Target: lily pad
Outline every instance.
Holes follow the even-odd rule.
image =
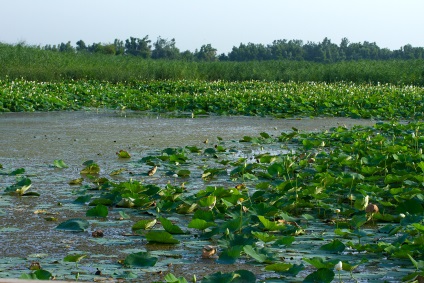
[[[129,255],[125,258],[124,263],[125,266],[134,267],[150,267],[155,266],[155,265],[158,260],[158,258],[150,256],[151,255],[147,252],[137,252],[139,253],[134,253]]]
[[[169,233],[165,231],[149,231],[145,236],[148,242],[153,243],[173,244],[178,244],[179,242],[178,240],[173,238],[173,236]]]
[[[107,217],[108,213],[108,209],[105,205],[99,204],[94,207],[88,210],[87,209],[86,216],[91,217]]]
[[[333,280],[335,276],[335,274],[333,270],[326,268],[321,268],[316,271],[308,275],[303,281],[305,283],[331,283]]]
[[[78,219],[70,219],[66,221],[59,224],[56,228],[56,229],[61,230],[71,231],[78,232],[82,232],[89,228],[89,222],[86,220],[76,218]]]
[[[53,165],[54,167],[59,168],[67,168],[69,167],[64,161],[60,159],[61,160],[54,160]]]
[[[163,217],[160,217],[159,220],[166,231],[171,234],[184,234],[184,232],[181,228],[174,224],[169,220]]]

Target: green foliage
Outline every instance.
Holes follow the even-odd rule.
[[[157,257],[153,257],[147,252],[137,252],[139,253],[134,253],[129,255],[125,258],[124,263],[125,266],[142,268],[143,267],[150,267],[155,265],[158,260],[158,258]]]
[[[273,51],[281,54],[272,58],[251,58],[244,60],[230,54],[227,58],[235,61],[224,60],[217,62],[216,49],[208,44],[202,46],[196,54],[176,53],[177,49],[172,41],[158,39],[157,45],[158,49],[152,52],[150,48],[150,41],[147,36],[143,38],[131,38],[125,41],[126,53],[135,56],[112,56],[107,54],[123,54],[124,43],[118,41],[112,45],[102,46],[92,46],[93,54],[84,51],[80,52],[64,52],[71,49],[69,44],[63,44],[63,52],[56,52],[23,45],[14,46],[0,43],[0,66],[0,79],[8,78],[12,79],[23,78],[30,81],[49,82],[67,80],[94,80],[116,82],[147,80],[207,80],[242,81],[257,80],[262,81],[331,82],[380,83],[424,85],[422,57],[408,50],[408,54],[413,54],[412,58],[404,60],[403,56],[395,56],[390,60],[377,60],[378,58],[361,58],[362,54],[354,53],[353,61],[346,61],[338,56],[333,57],[323,56],[323,53],[312,55],[307,60],[316,60],[320,62],[309,62],[296,55],[298,58],[287,57],[285,50]],[[154,55],[157,60],[144,59]],[[180,60],[168,60],[179,56]],[[51,91],[56,88],[52,84]]]
[[[216,81],[212,82],[195,80],[157,81],[145,81],[114,83],[92,80],[69,81],[41,83],[34,81],[0,79],[0,111],[31,111],[72,110],[87,107],[104,108],[119,108],[143,111],[170,112],[214,113],[221,115],[236,115],[288,117],[311,116],[337,116],[342,117],[388,119],[410,118],[419,119],[424,117],[424,106],[421,102],[422,91],[421,87],[384,84],[340,83],[308,83],[251,81],[237,82]],[[179,151],[168,154],[165,150],[163,155],[156,157],[162,160],[167,160],[172,163],[177,162],[181,164],[185,162],[185,156]],[[269,174],[276,178],[287,175],[286,163],[276,162],[269,169]],[[264,133],[259,138],[245,137],[245,142],[264,144],[271,142],[273,138]],[[82,170],[82,174],[98,174],[100,169],[93,161]],[[302,142],[307,150],[323,142],[319,139],[304,139]],[[215,157],[222,147],[208,148],[203,151]],[[377,173],[370,171],[372,166],[366,166],[360,170],[367,175]],[[182,177],[188,177],[191,172],[182,169],[176,173]],[[392,175],[387,175],[387,183],[400,182]],[[129,157],[125,151],[120,151],[117,156]],[[272,158],[263,157],[263,163],[270,162]],[[214,177],[218,172],[210,172]],[[59,167],[65,165],[58,162]]]
[[[78,232],[82,232],[86,230],[89,226],[89,222],[87,220],[83,219],[70,219],[68,220],[63,222],[59,224],[56,228],[56,229],[61,230],[71,231]]]
[[[108,209],[105,205],[99,204],[94,207],[88,210],[87,209],[86,216],[97,217],[107,217],[108,213]]]

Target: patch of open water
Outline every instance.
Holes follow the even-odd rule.
[[[33,183],[33,190],[39,192],[42,196],[38,198],[16,198],[0,195],[0,222],[4,230],[0,230],[0,239],[2,243],[2,256],[12,258],[17,257],[27,264],[33,254],[48,254],[50,259],[54,258],[59,261],[70,252],[89,252],[92,258],[102,255],[114,255],[110,258],[103,259],[101,263],[104,268],[116,268],[116,260],[123,257],[131,249],[139,251],[149,249],[167,258],[162,248],[149,246],[139,237],[127,237],[122,234],[131,233],[131,225],[111,224],[114,228],[107,231],[108,242],[90,238],[91,230],[84,233],[71,233],[61,232],[54,229],[61,221],[81,215],[81,210],[70,202],[76,198],[77,188],[68,185],[69,180],[80,177],[81,164],[87,160],[93,160],[101,166],[103,173],[110,172],[118,167],[132,167],[136,173],[145,169],[133,162],[155,151],[169,147],[196,146],[200,148],[209,147],[220,137],[225,141],[237,141],[244,136],[258,136],[262,131],[276,137],[282,132],[290,132],[294,127],[302,131],[319,131],[342,125],[349,127],[356,125],[373,125],[376,121],[341,118],[323,118],[283,119],[252,117],[234,117],[214,116],[199,118],[170,118],[165,115],[147,115],[134,112],[91,111],[71,112],[11,113],[0,113],[0,162],[6,170],[25,168]],[[218,265],[199,260],[198,252],[205,243],[197,240],[189,247],[180,244],[174,251],[184,255],[178,259],[162,260],[155,270],[179,271],[183,275],[190,268],[183,262],[195,262],[198,269],[204,269],[203,274],[210,274],[214,270],[230,270],[233,266]],[[51,213],[57,213],[59,222],[50,222],[43,219],[45,215],[33,214],[38,209],[44,209]],[[15,176],[0,176],[0,190],[15,182]],[[0,271],[15,276],[27,271],[27,267],[10,270],[10,266]],[[69,167],[65,170],[53,168],[52,164],[55,159],[63,159]],[[122,149],[127,150],[133,157],[129,160],[117,159],[116,152]],[[250,151],[240,151],[245,157],[259,153],[258,148]],[[103,226],[102,221],[91,221],[92,230]],[[111,210],[108,219],[119,218],[118,212]],[[247,264],[250,269],[260,270],[262,268]],[[163,179],[155,181],[165,183],[173,179]],[[51,262],[43,262],[47,267],[53,264]],[[246,265],[242,264],[235,269],[242,269]],[[58,206],[58,202],[63,202],[63,206]]]

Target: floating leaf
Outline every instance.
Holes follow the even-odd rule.
[[[189,177],[191,172],[189,171],[191,170],[186,170],[187,169],[183,170],[179,170],[177,173],[178,176],[182,178]]]
[[[50,272],[42,269],[40,269],[28,274],[22,274],[19,278],[19,279],[38,280],[50,280],[53,276]]]
[[[258,253],[251,245],[247,245],[243,247],[243,251],[247,254],[253,258],[257,261],[261,263],[265,262],[267,258],[267,256],[263,254]]]
[[[82,184],[82,183],[84,180],[84,178],[76,178],[78,179],[74,179],[70,181],[69,180],[69,185],[78,185]]]
[[[303,260],[314,266],[314,267],[318,269],[325,268],[330,269],[334,267],[334,263],[330,262],[324,262],[323,258],[319,257],[315,257],[311,258],[303,258]]]
[[[54,160],[53,165],[54,167],[59,168],[67,168],[69,167],[64,161],[60,159],[61,160]]]
[[[62,260],[65,262],[73,262],[77,263],[78,262],[82,259],[88,255],[85,254],[71,254],[73,255],[68,255]]]
[[[120,150],[120,151],[115,154],[117,154],[119,158],[130,158],[131,156],[128,152],[124,150]]]
[[[164,280],[168,283],[188,283],[186,279],[184,277],[180,277],[178,278],[174,275],[172,273],[168,273],[164,278]]]
[[[130,219],[130,216],[126,213],[123,211],[119,211],[120,218],[123,219]]]
[[[173,236],[169,233],[165,231],[149,231],[145,236],[147,240],[148,241],[154,243],[173,244],[178,244],[179,242],[178,240],[173,238]]]
[[[216,226],[216,224],[212,222],[208,222],[202,219],[194,219],[188,224],[188,228],[191,228],[200,230],[204,230],[210,227],[215,226]]]
[[[21,196],[31,187],[32,183],[30,179],[28,178],[23,178],[19,180],[19,181],[12,185],[6,188],[4,192],[7,194]]]
[[[232,246],[222,251],[219,256],[218,263],[225,264],[234,264],[236,261],[240,256],[243,249],[243,246],[239,245],[235,245],[237,246]]]
[[[288,271],[293,265],[294,264],[286,263],[274,263],[276,264],[267,265],[265,268],[265,270],[269,271],[282,272]]]
[[[108,213],[108,209],[105,205],[99,204],[94,207],[88,210],[87,209],[86,216],[91,217],[107,217]]]
[[[212,210],[216,203],[217,198],[215,197],[217,196],[210,195],[212,196],[205,197],[199,200],[199,205],[204,208],[207,208],[208,210]]]
[[[19,175],[25,173],[25,169],[23,168],[19,168],[9,173],[9,175],[16,176],[14,175]]]
[[[286,227],[285,226],[276,222],[272,221],[271,221],[267,219],[263,216],[258,216],[259,219],[262,224],[264,225],[265,229],[265,230],[272,231],[282,230]]]
[[[334,270],[326,268],[321,268],[316,271],[308,275],[303,281],[305,283],[331,283],[333,280],[335,276]]]
[[[124,265],[130,267],[151,267],[155,265],[158,259],[158,258],[150,256],[151,255],[147,252],[137,252],[139,253],[134,253],[127,256],[124,261]]]
[[[346,247],[340,240],[336,239],[331,242],[327,244],[321,246],[320,249],[323,250],[331,252],[339,253],[344,251]]]
[[[82,169],[80,173],[83,174],[98,174],[100,172],[100,168],[98,164],[92,163],[89,165],[88,165],[83,169]]]
[[[157,220],[155,219],[143,219],[138,221],[132,226],[132,230],[144,230],[151,229],[157,222]]]
[[[246,270],[237,270],[237,271],[226,273],[219,272],[205,276],[202,280],[202,283],[230,283],[228,282],[237,283],[252,283],[256,282],[256,278],[255,274],[250,271]]]
[[[171,234],[184,234],[184,231],[180,230],[182,229],[176,225],[172,224],[173,223],[169,220],[163,217],[160,217],[159,220],[166,231]]]
[[[70,219],[66,221],[59,224],[56,228],[56,229],[61,230],[73,231],[77,232],[81,232],[86,230],[89,226],[89,222],[83,219]]]
[[[84,204],[90,201],[92,197],[92,195],[82,195],[84,196],[79,196],[78,198],[73,201],[73,203],[80,204]]]
[[[110,173],[109,175],[112,176],[118,175],[127,170],[125,168],[121,168],[116,170],[115,170]]]

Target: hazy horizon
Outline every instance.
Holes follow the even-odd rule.
[[[177,47],[182,51],[199,49],[203,44],[210,44],[221,53],[229,53],[233,46],[250,43],[267,45],[279,39],[308,41],[319,43],[326,37],[334,43],[339,45],[342,38],[346,37],[351,42],[374,42],[381,48],[398,49],[407,44],[417,47],[424,47],[424,37],[418,33],[420,27],[424,25],[424,19],[421,15],[424,5],[424,1],[414,0],[395,1],[391,0],[356,1],[324,0],[320,1],[306,0],[291,1],[275,0],[265,0],[260,2],[249,0],[240,0],[204,2],[189,0],[174,1],[168,0],[153,2],[130,0],[124,0],[119,2],[108,0],[75,0],[71,2],[65,2],[49,0],[34,1],[26,0],[3,1],[0,23],[5,28],[0,35],[0,42],[13,44],[23,42],[29,45],[55,45],[70,41],[74,47],[78,40],[83,40],[86,44],[99,43],[111,43],[115,39],[124,40],[133,37],[142,38],[147,35],[153,43],[159,36],[168,40],[175,38]]]

